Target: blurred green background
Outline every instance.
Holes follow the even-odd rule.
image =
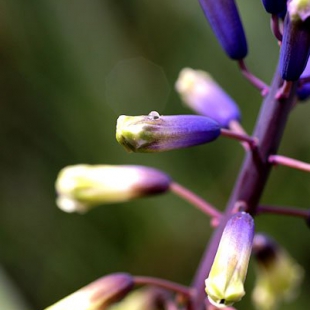
[[[115,123],[119,114],[145,114],[155,109],[162,114],[191,113],[181,103],[173,87],[180,70],[187,66],[209,71],[239,104],[243,114],[243,123],[248,132],[252,131],[261,100],[259,93],[243,79],[235,63],[226,58],[212,33],[200,9],[198,1],[182,0],[0,0],[0,210],[0,263],[11,281],[30,309],[41,309],[103,275],[119,271],[162,277],[189,285],[212,230],[207,218],[188,204],[171,194],[138,200],[125,204],[108,205],[97,208],[85,215],[67,214],[56,208],[54,182],[58,172],[64,166],[78,163],[139,164],[153,166],[166,171],[176,180],[201,195],[221,209],[225,207],[243,156],[243,151],[237,143],[223,139],[209,145],[161,154],[128,154],[115,142]],[[270,82],[278,54],[278,47],[270,32],[268,15],[264,13],[260,1],[240,1],[240,10],[247,34],[250,52],[247,62],[252,71],[264,80]],[[309,230],[301,220],[266,215],[257,219],[257,229],[266,231],[285,246],[306,270],[310,272]],[[295,205],[309,209],[310,178],[309,174],[278,167],[271,177],[262,201],[269,204]],[[280,152],[310,162],[309,125],[310,106],[306,104],[294,108]],[[309,303],[309,277],[303,283],[301,295],[294,305],[294,309],[305,309]],[[0,309],[25,310],[14,296],[15,304]],[[237,309],[250,309],[248,293]],[[253,272],[250,267],[247,291],[251,291]],[[280,309],[291,309],[291,304]]]

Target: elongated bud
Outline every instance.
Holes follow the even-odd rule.
[[[281,14],[281,13],[286,11],[287,0],[262,0],[262,3],[266,11],[271,14]]]
[[[225,51],[229,57],[235,60],[239,60],[245,58],[248,52],[246,39],[242,24],[235,1],[233,0],[199,0],[202,9],[213,31],[217,37],[222,47]]]
[[[274,240],[263,234],[257,234],[254,239],[253,246],[253,251],[257,264],[256,272],[257,276],[256,284],[253,291],[252,296],[253,301],[257,308],[261,310],[274,310],[282,300],[290,301],[295,296],[299,286],[303,277],[303,270],[288,254],[285,250],[280,247]]]
[[[251,252],[254,233],[254,220],[248,213],[242,212],[238,212],[228,221],[222,235],[216,255],[208,277],[205,282],[209,301],[217,307],[221,308],[229,306],[238,301],[245,295],[244,287],[244,283],[247,272],[249,260]]]
[[[204,116],[186,115],[161,116],[156,112],[152,112],[147,116],[127,116],[123,115],[118,118],[117,123],[117,127],[116,138],[119,143],[125,147],[128,152],[140,152],[144,153],[153,152],[159,152],[188,147],[203,144],[211,141],[217,138],[220,134],[220,126],[216,121]]]
[[[212,78],[209,74],[203,71],[190,69],[191,68],[184,68],[180,73],[176,85],[176,89],[179,93],[184,103],[196,112],[196,113],[207,116],[215,120],[223,127],[228,127],[230,122],[233,120],[239,121],[241,117],[239,109],[237,105],[217,83]]]
[[[129,274],[123,273],[119,273],[106,276],[95,281],[72,294],[66,297],[53,305],[44,310],[105,310],[109,305],[118,300],[122,298],[132,289],[134,284],[132,278]]]
[[[124,165],[117,166],[107,165],[76,165],[74,166],[69,166],[61,170],[56,181],[56,190],[58,194],[57,204],[62,211],[71,212],[78,212],[82,213],[87,211],[96,205],[107,203],[114,203],[126,201],[131,199],[154,194],[162,193],[168,190],[171,180],[169,176],[158,170],[149,167]]]
[[[306,66],[309,57],[310,49],[310,2],[303,0],[291,0],[288,4],[288,12],[284,21],[283,39],[280,51],[280,71],[283,79],[289,81],[294,81],[298,80]]]

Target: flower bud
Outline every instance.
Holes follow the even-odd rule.
[[[56,190],[59,196],[57,200],[58,207],[64,211],[69,212],[78,212],[82,213],[87,211],[96,205],[107,203],[114,203],[126,201],[131,199],[164,192],[168,190],[171,180],[169,176],[162,172],[153,168],[141,166],[119,165],[121,166],[103,165],[76,165],[66,167],[60,171],[56,183]]]
[[[172,297],[165,294],[166,292],[161,290],[157,288],[144,288],[136,290],[127,295],[122,301],[110,307],[109,310],[158,310],[163,308],[159,306],[163,303],[165,297],[167,298]]]
[[[271,14],[276,14],[276,15],[281,13],[287,10],[286,9],[287,0],[262,0],[262,3],[266,11]]]
[[[307,83],[301,83],[301,85],[298,85],[297,92],[298,99],[301,101],[306,101],[310,96],[310,82],[305,82]],[[310,78],[310,63],[309,58],[306,66],[300,77],[301,79],[304,78]]]
[[[310,95],[310,82],[308,82],[304,84],[299,87],[298,86],[297,93],[298,99],[301,101],[307,101],[305,100],[309,99]]]
[[[53,305],[45,309],[46,310],[104,310],[112,303],[119,300],[125,296],[132,288],[134,284],[132,277],[128,274],[124,273],[118,273],[103,277],[93,282],[61,300]]]
[[[165,151],[193,146],[203,144],[211,141],[217,138],[220,134],[220,127],[217,122],[205,116],[186,115],[161,116],[156,112],[152,112],[147,116],[127,116],[123,115],[118,118],[117,123],[117,127],[116,138],[119,143],[124,146],[127,151],[132,152],[140,152],[144,153]]]
[[[238,10],[234,0],[199,0],[202,9],[213,31],[217,37],[222,47],[231,59],[238,60],[245,58],[248,52],[246,39],[241,20],[239,16]]]
[[[287,252],[266,235],[262,234],[258,234],[254,236],[253,247],[253,253],[256,259],[257,264],[256,273],[257,275],[256,284],[253,291],[252,296],[253,301],[257,308],[261,310],[274,310],[281,300],[289,301],[294,297],[303,277],[303,271],[299,265],[289,256]]]
[[[283,39],[280,51],[280,71],[283,79],[289,81],[294,81],[298,80],[306,66],[309,57],[310,49],[310,5],[309,1],[301,0],[291,0],[288,4],[288,12],[284,21]]]
[[[240,121],[240,112],[238,106],[216,82],[212,78],[209,74],[203,71],[190,69],[191,68],[185,68],[180,73],[176,84],[176,88],[185,104],[199,114],[210,117],[218,122],[223,127],[228,127],[230,122],[234,120]]]
[[[249,260],[251,252],[254,233],[254,220],[248,213],[242,212],[238,212],[228,221],[222,235],[215,258],[208,277],[205,282],[209,301],[217,307],[221,308],[229,306],[238,301],[245,295],[244,287],[244,283],[247,272]]]

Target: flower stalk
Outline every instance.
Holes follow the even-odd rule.
[[[258,156],[253,156],[252,152],[247,153],[245,158],[233,191],[224,213],[218,226],[214,232],[207,246],[191,286],[197,289],[197,297],[195,301],[195,305],[198,310],[202,309],[201,306],[205,298],[204,289],[204,275],[209,273],[224,228],[233,211],[240,202],[248,206],[248,212],[254,214],[270,173],[271,165],[268,161],[269,156],[276,153],[292,106],[294,106],[296,98],[295,96],[296,84],[294,84],[288,97],[280,101],[275,96],[282,81],[278,70],[276,70],[274,78],[268,94],[263,102],[258,120],[253,135],[259,140],[257,152]]]
[[[218,221],[221,216],[221,214],[216,208],[194,193],[188,189],[181,185],[176,182],[172,182],[170,185],[170,190],[175,194],[191,203],[191,204],[204,213],[210,216],[214,219]]]
[[[292,168],[303,171],[308,172],[310,172],[310,164],[295,159],[280,155],[270,155],[268,159],[270,163],[276,166],[276,165],[280,165]]]

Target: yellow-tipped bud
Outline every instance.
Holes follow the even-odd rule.
[[[69,166],[61,170],[56,181],[56,190],[58,194],[57,203],[58,207],[64,211],[69,212],[77,212],[82,213],[87,211],[96,205],[107,203],[112,203],[123,202],[135,198],[164,192],[168,190],[171,180],[169,176],[162,172],[153,168],[138,166],[123,165],[118,166],[106,165],[77,165],[73,166]]]
[[[205,282],[209,301],[217,307],[222,308],[229,306],[238,301],[245,295],[244,287],[244,283],[247,272],[254,234],[254,220],[248,213],[242,212],[238,212],[228,221],[222,235],[216,255],[208,277]]]

